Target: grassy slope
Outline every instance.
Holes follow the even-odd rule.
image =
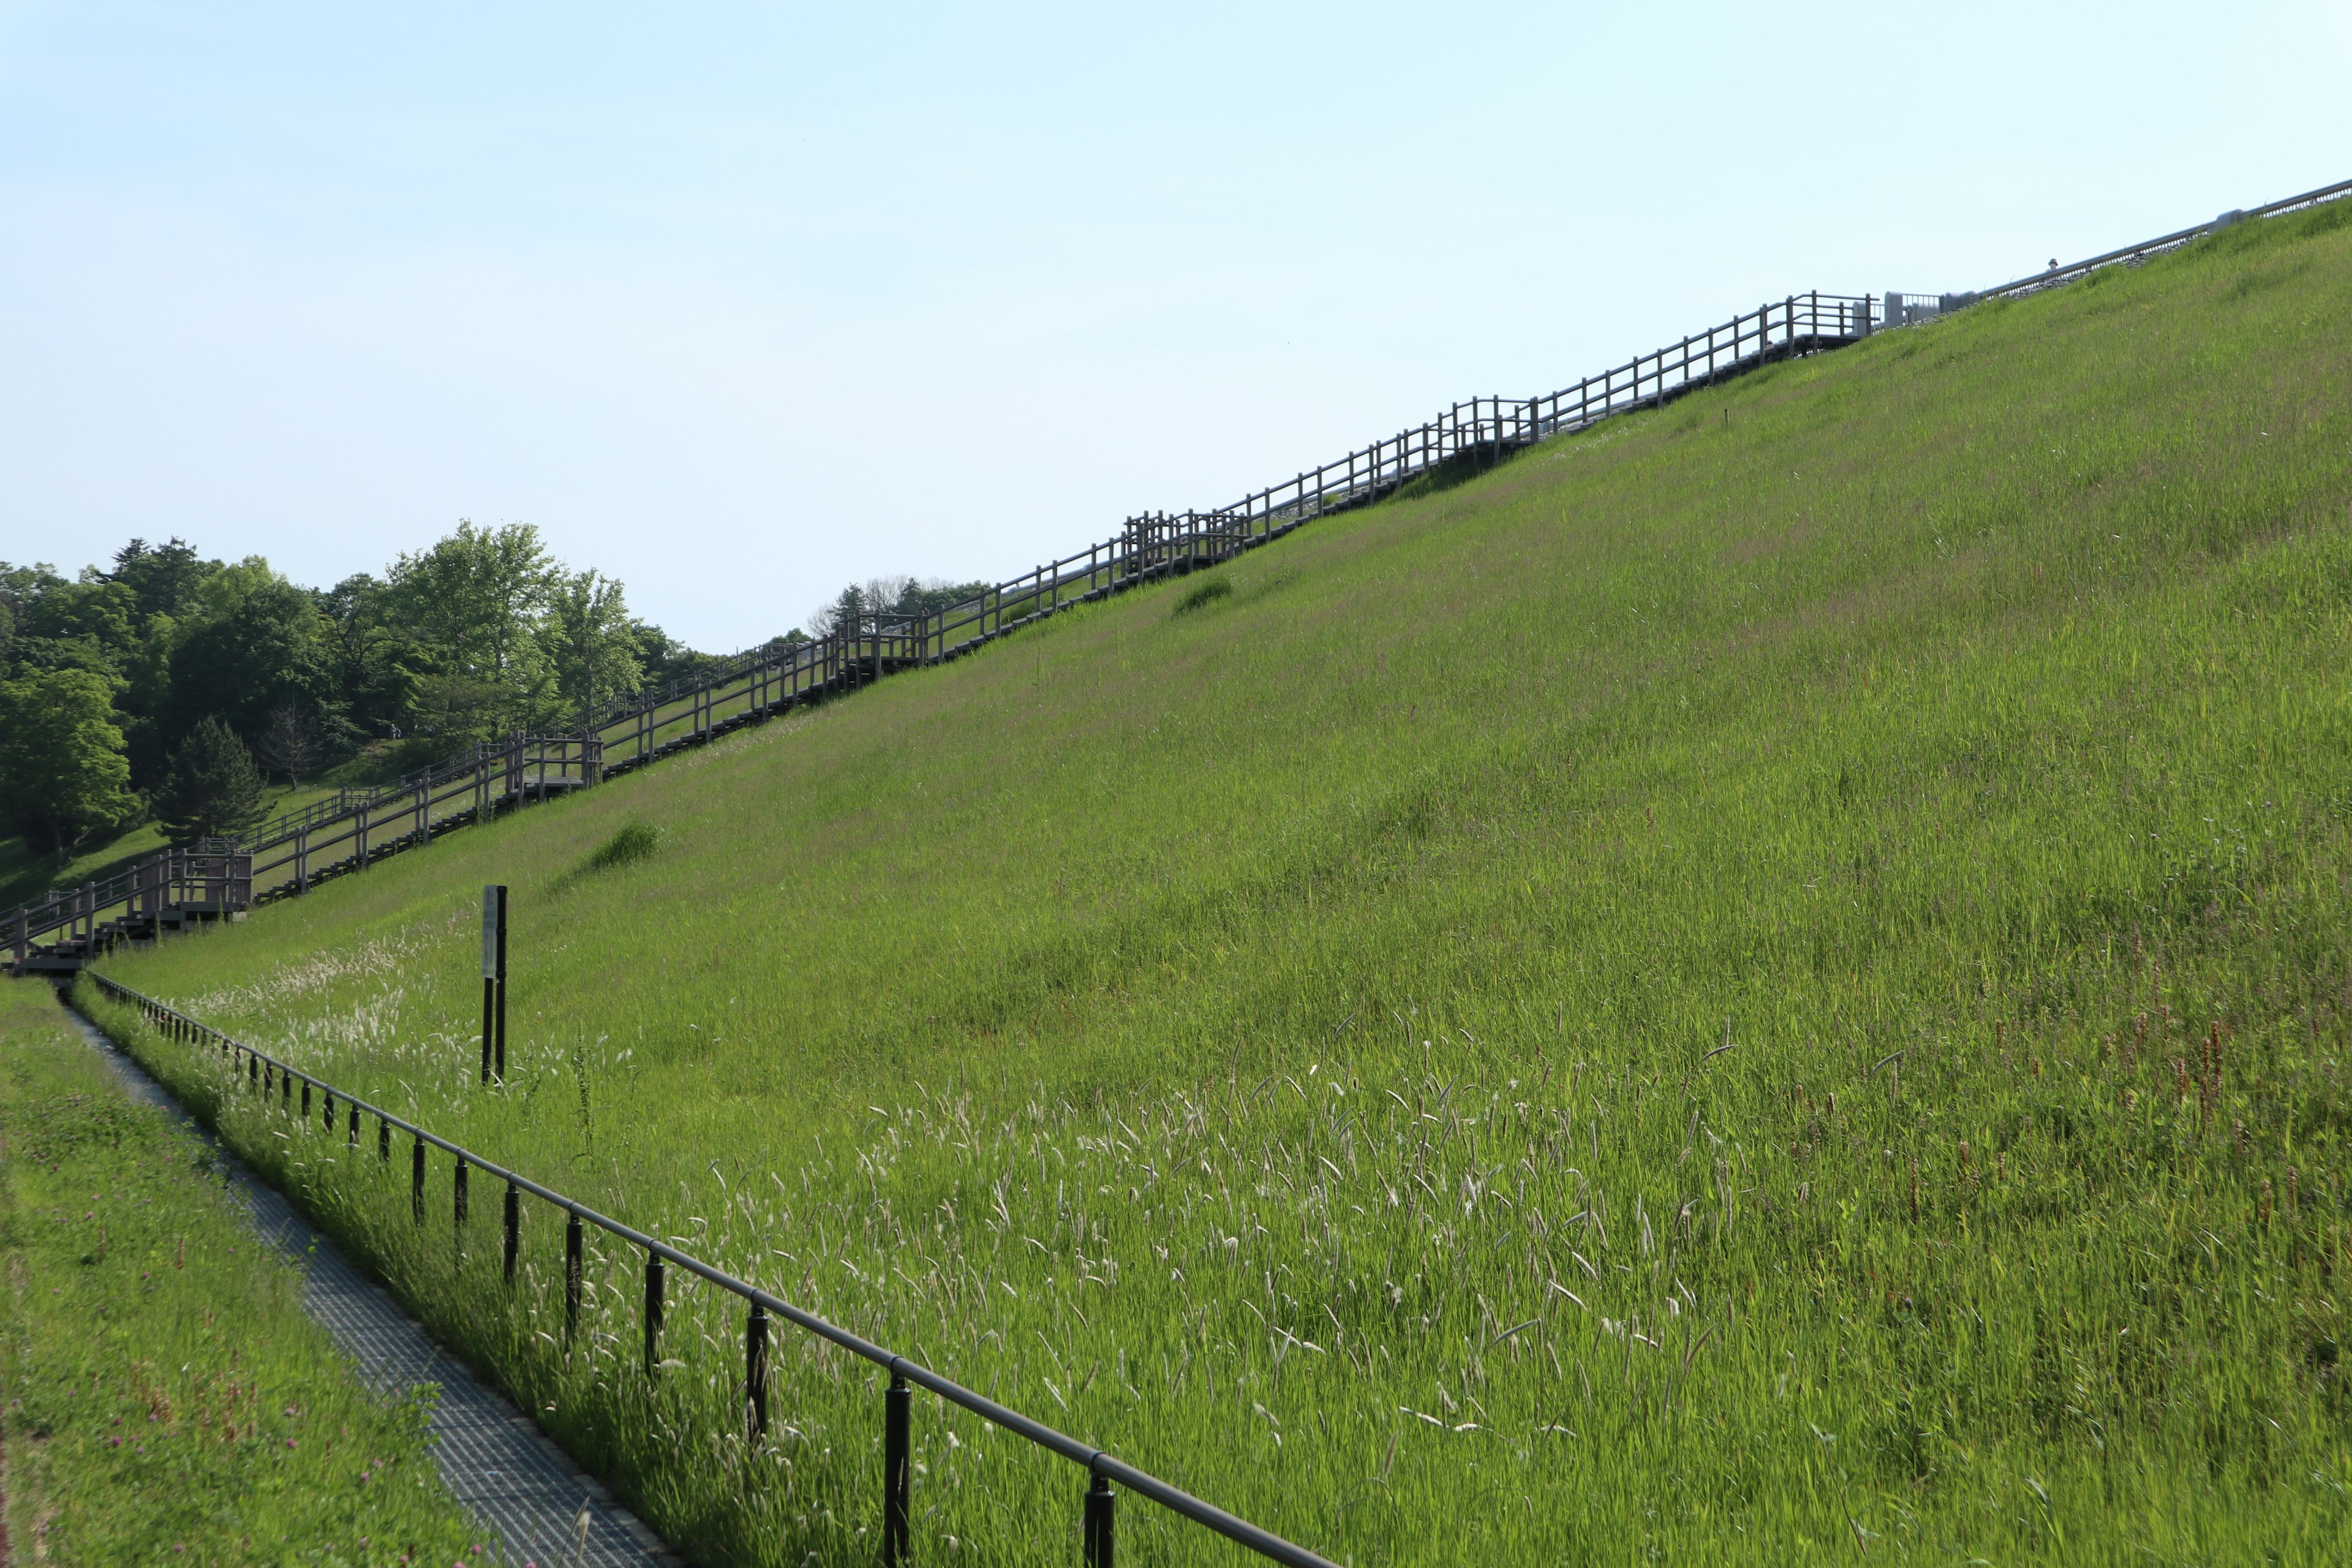
[[[19,1561],[100,1564],[159,1562],[351,1563],[454,1561],[477,1539],[425,1455],[423,1408],[379,1402],[300,1309],[299,1273],[254,1239],[250,1223],[217,1188],[207,1150],[158,1112],[135,1105],[66,1022],[46,984],[0,982],[0,1215],[5,1215],[7,1284],[0,1371],[6,1382],[6,1521]]]
[[[2352,1461],[2335,1365],[2344,1171],[2346,626],[2352,610],[2352,236],[2333,213],[2241,228],[2146,268],[1880,339],[1544,447],[1474,483],[1330,521],[1226,569],[1236,591],[1186,615],[1151,592],[375,869],[231,930],[116,962],[118,973],[669,1235],[1292,1535],[1359,1563],[1549,1557],[1773,1563],[1857,1546],[1928,1560],[2196,1562],[2344,1554]],[[648,1398],[630,1373],[634,1263],[600,1258],[608,1343],[568,1364],[547,1334],[558,1227],[534,1220],[520,1302],[409,1226],[402,1173],[328,1164],[233,1099],[223,1116],[592,1454],[600,1454],[672,1536],[749,1562],[853,1553],[875,1510],[878,1404],[863,1372],[792,1345],[777,1402],[794,1429],[756,1463],[722,1441],[738,1323],[704,1296],[678,1307],[669,1352],[688,1368]],[[1064,1558],[1077,1479],[924,1407],[917,1529],[1017,1560]],[[473,1089],[473,899],[487,879],[516,886],[516,1088]],[[586,849],[637,818],[666,832],[651,860],[582,874]],[[1125,1528],[1152,1558],[1216,1555],[1134,1509]],[[194,1097],[219,1092],[209,1066],[148,1045]]]

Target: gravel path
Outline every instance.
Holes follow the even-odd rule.
[[[672,1568],[681,1561],[659,1538],[582,1470],[501,1394],[479,1383],[463,1364],[446,1353],[377,1286],[365,1279],[277,1192],[251,1174],[184,1112],[157,1082],[84,1017],[68,1010],[68,1016],[121,1077],[130,1093],[180,1118],[226,1162],[262,1237],[306,1269],[305,1305],[373,1384],[390,1391],[437,1384],[440,1394],[430,1426],[434,1459],[448,1489],[496,1536],[513,1568]]]

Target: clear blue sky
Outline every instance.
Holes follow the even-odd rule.
[[[2352,8],[2336,4],[1683,6],[931,6],[137,5],[0,4],[0,555],[79,568],[134,533],[269,561],[320,585],[426,544],[461,517],[535,521],[566,558],[623,577],[636,608],[698,646],[727,649],[793,626],[843,581],[887,572],[997,576],[1108,533],[1131,510],[1216,504],[1474,394],[1530,395],[1790,290],[1972,288],[2352,174]]]

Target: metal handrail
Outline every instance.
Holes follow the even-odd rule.
[[[2298,207],[2352,195],[2352,180],[2346,180],[2258,207],[2226,213],[2214,220],[2024,278],[1974,294],[1973,300],[1984,300],[2032,290],[2072,280],[2095,268],[2140,258],[2182,244],[2242,220],[2273,216]]]
[[[1328,1560],[956,1382],[522,1174],[477,1154],[415,1123],[239,1041],[106,975],[91,973],[89,976],[108,996],[136,1007],[153,1026],[168,1024],[182,1040],[215,1043],[231,1056],[236,1077],[258,1081],[265,1067],[274,1072],[289,1098],[292,1082],[303,1085],[306,1112],[311,1088],[325,1095],[330,1121],[339,1097],[353,1116],[373,1116],[379,1123],[380,1148],[388,1148],[389,1129],[398,1129],[416,1141],[415,1175],[421,1193],[423,1146],[431,1145],[457,1159],[458,1170],[477,1169],[571,1215],[744,1300],[757,1311],[776,1315],[888,1372],[892,1377],[926,1389],[963,1409],[1084,1468],[1098,1482],[1113,1482],[1287,1568],[1339,1568]],[[1108,1568],[1108,1541],[1097,1559],[1092,1512],[1103,1493],[1089,1499],[1088,1560]],[[904,1494],[895,1499],[898,1521],[906,1518]],[[908,1485],[902,1466],[896,1485]],[[515,1220],[509,1210],[509,1247]]]

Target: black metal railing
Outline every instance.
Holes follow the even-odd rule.
[[[109,998],[134,1008],[167,1040],[216,1048],[226,1058],[234,1079],[288,1114],[319,1115],[331,1131],[341,1115],[348,1145],[359,1145],[363,1120],[375,1120],[378,1160],[390,1164],[395,1131],[410,1138],[411,1208],[416,1224],[427,1216],[428,1149],[437,1149],[452,1160],[452,1215],[458,1227],[467,1222],[471,1172],[503,1184],[503,1279],[511,1287],[518,1276],[523,1197],[537,1198],[566,1214],[564,1300],[566,1342],[578,1337],[585,1293],[584,1228],[593,1226],[646,1254],[643,1320],[645,1374],[655,1376],[664,1321],[667,1269],[673,1265],[741,1300],[746,1307],[742,1410],[746,1439],[758,1442],[768,1431],[769,1321],[778,1317],[866,1361],[890,1375],[884,1395],[885,1442],[882,1562],[895,1568],[908,1561],[911,1510],[911,1391],[918,1386],[1085,1469],[1089,1483],[1082,1501],[1084,1560],[1088,1568],[1113,1568],[1117,1487],[1139,1495],[1264,1557],[1292,1568],[1337,1568],[1328,1560],[1131,1466],[694,1257],[276,1058],[106,976],[89,976]]]
[[[2278,216],[2352,195],[2352,180],[2347,180],[2251,209],[2234,209],[2204,223],[2068,264],[2053,264],[2049,270],[1959,298],[1965,302],[2025,294],[2079,279],[2108,266],[2136,264],[2247,219]]]

